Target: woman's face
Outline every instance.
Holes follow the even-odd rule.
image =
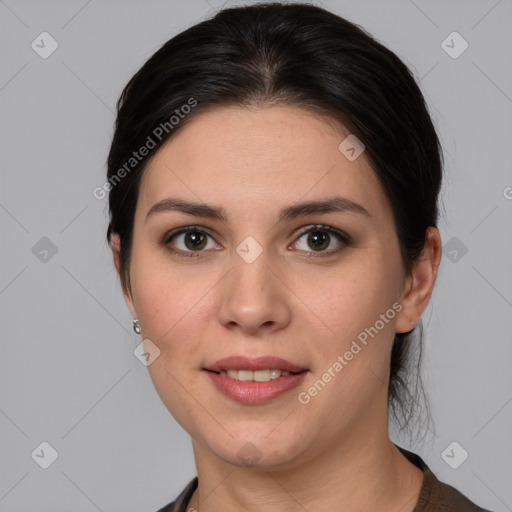
[[[395,333],[412,329],[410,308],[401,306],[409,278],[404,274],[390,206],[363,152],[354,161],[351,150],[339,144],[350,134],[299,108],[276,106],[257,109],[223,107],[198,116],[166,143],[152,158],[142,179],[135,218],[130,272],[132,295],[125,294],[129,309],[139,319],[148,352],[159,353],[148,369],[159,396],[175,418],[208,453],[233,464],[256,463],[263,466],[284,467],[303,462],[331,446],[357,446],[358,440],[387,435],[387,390],[391,347]],[[217,361],[232,356],[282,358],[304,372],[299,376],[282,376],[265,383],[236,381],[212,372]],[[305,203],[332,201],[331,206],[298,208]],[[199,204],[203,211],[176,207],[178,202]],[[285,364],[266,361],[260,367],[280,369]],[[172,198],[175,208],[154,206]],[[190,234],[176,232],[190,226],[196,226]],[[255,378],[255,374],[241,373],[238,378]],[[262,371],[256,378],[269,379],[269,373]]]

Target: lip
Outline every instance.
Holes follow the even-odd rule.
[[[263,404],[271,401],[300,384],[309,370],[277,356],[263,356],[252,358],[240,355],[236,355],[221,359],[203,369],[207,374],[217,389],[226,396],[240,403],[251,405]],[[255,370],[276,369],[283,371],[294,372],[290,375],[281,377],[266,382],[240,381],[218,374],[222,371],[233,370]]]
[[[306,370],[299,373],[281,377],[267,382],[243,381],[239,381],[219,374],[212,371],[204,370],[217,389],[226,396],[240,403],[248,405],[255,405],[267,403],[275,399],[290,390],[296,387],[301,383],[308,371]],[[237,369],[245,369],[240,367]]]
[[[278,369],[283,371],[298,372],[302,372],[307,369],[279,357],[271,356],[262,356],[254,358],[250,358],[246,356],[239,355],[237,356],[232,356],[220,359],[213,364],[203,368],[212,372],[217,372],[231,370],[249,370],[253,371],[269,369]]]

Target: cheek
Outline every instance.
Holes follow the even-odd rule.
[[[318,427],[326,433],[330,432],[334,435],[342,426],[359,422],[363,416],[374,410],[376,403],[386,403],[391,348],[394,337],[394,330],[391,317],[395,311],[389,308],[382,311],[389,310],[388,323],[380,319],[380,309],[369,303],[373,311],[363,308],[340,312],[340,317],[346,314],[349,327],[343,325],[341,321],[335,337],[331,336],[317,339],[315,350],[318,361],[314,373],[305,386],[299,390],[300,409],[307,415],[317,417]],[[378,310],[379,316],[372,313]],[[348,318],[350,312],[353,316]]]
[[[307,315],[311,319],[306,330],[312,335],[318,329],[314,342],[317,363],[315,369],[316,384],[314,389],[304,390],[317,401],[317,406],[331,407],[346,414],[350,410],[354,412],[361,408],[361,403],[368,403],[387,383],[391,349],[394,338],[397,311],[401,306],[396,301],[396,270],[376,260],[371,265],[369,257],[364,263],[355,264],[349,269],[335,269],[330,278],[317,281],[322,284],[322,292],[310,296],[310,301],[306,304],[319,316]]]
[[[169,352],[165,354],[163,352],[148,368],[153,385],[162,402],[173,417],[192,437],[201,437],[203,424],[207,423],[207,418],[197,419],[203,416],[205,409],[201,399],[201,390],[197,388],[194,381],[187,381],[187,371],[184,370],[176,359]],[[199,397],[198,401],[195,397]]]
[[[297,280],[296,285],[297,294],[304,297],[304,301],[312,312],[316,313],[318,320],[314,321],[321,327],[327,342],[332,345],[333,339],[339,339],[342,347],[344,343],[356,337],[367,328],[371,327],[378,321],[382,314],[386,315],[385,325],[378,324],[378,330],[383,332],[384,336],[389,336],[394,326],[395,309],[386,314],[397,299],[397,284],[398,274],[397,269],[385,263],[380,263],[377,258],[372,262],[371,258],[362,256],[358,261],[353,261],[345,266],[333,269],[329,272],[318,273],[317,279],[308,279],[306,287]],[[313,314],[308,317],[314,318]]]
[[[196,279],[195,283],[182,273],[159,266],[158,262],[146,260],[146,265],[141,258],[134,266],[132,281],[137,310],[142,328],[142,336],[152,341],[160,349],[160,354],[148,368],[151,380],[160,398],[167,408],[182,427],[193,434],[195,426],[190,419],[197,415],[197,402],[191,398],[201,395],[196,378],[201,361],[198,349],[201,345],[200,341],[204,336],[208,305],[208,295],[204,295],[213,284]]]
[[[186,349],[198,335],[196,331],[204,320],[208,301],[208,290],[212,289],[215,283],[215,277],[211,272],[198,274],[198,270],[191,266],[171,264],[170,259],[160,250],[148,249],[141,249],[133,255],[131,275],[136,309],[143,329],[142,334],[150,339],[154,339],[163,351],[175,348]]]

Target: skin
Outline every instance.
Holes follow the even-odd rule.
[[[345,511],[373,510],[411,512],[416,504],[423,479],[421,471],[409,462],[389,440],[387,400],[390,354],[395,332],[408,332],[416,325],[432,294],[441,255],[439,230],[429,227],[423,255],[408,276],[404,273],[390,205],[364,153],[351,162],[337,148],[348,132],[332,121],[292,106],[265,106],[257,108],[221,107],[197,116],[154,154],[143,177],[136,209],[130,274],[131,294],[122,279],[125,300],[133,316],[141,321],[141,337],[157,345],[161,354],[148,368],[157,392],[172,415],[191,436],[200,486],[189,505],[202,512],[227,511],[256,511],[337,510],[341,502]],[[242,405],[216,391],[203,367],[232,354],[279,356],[310,370],[300,386],[263,405]],[[403,307],[333,379],[307,404],[300,403],[296,395],[312,386],[350,346],[352,341],[397,302]],[[337,194],[365,206],[371,218],[352,212],[321,213],[278,222],[279,209],[301,201],[322,200]],[[177,211],[158,212],[145,218],[153,204],[170,196],[225,208],[227,221],[197,217]],[[350,235],[352,242],[346,246],[333,235],[320,252],[300,229],[316,224],[331,226]],[[198,226],[209,234],[200,253],[180,234],[165,245],[165,234],[185,226]],[[253,263],[246,262],[235,250],[248,235],[254,238],[264,251]],[[237,455],[248,442],[258,447],[260,458],[254,466],[246,466]],[[119,239],[112,240],[114,262],[119,272]],[[179,257],[168,249],[192,252],[197,257]]]

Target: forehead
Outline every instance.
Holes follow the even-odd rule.
[[[142,178],[139,194],[141,209],[148,210],[153,204],[170,196],[179,196],[198,201],[232,204],[232,206],[249,208],[253,201],[261,206],[283,205],[303,199],[313,200],[336,194],[361,203],[370,211],[383,211],[387,201],[379,182],[364,153],[351,162],[338,146],[351,134],[340,124],[300,108],[287,106],[273,106],[252,109],[241,107],[223,107],[199,114],[166,142],[151,159]]]

